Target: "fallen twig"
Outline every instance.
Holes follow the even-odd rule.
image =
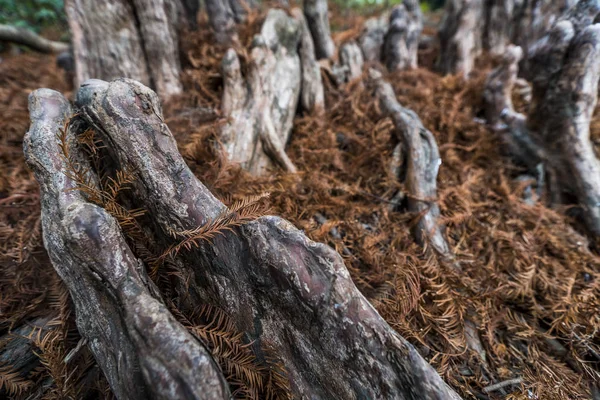
[[[503,381],[483,388],[483,391],[487,393],[493,392],[500,389],[504,388],[508,386],[515,385],[522,383],[523,379],[520,377]]]

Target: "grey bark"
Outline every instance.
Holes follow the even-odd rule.
[[[383,58],[388,70],[393,71],[417,68],[419,38],[423,28],[422,14],[418,0],[405,0],[402,4],[395,7],[391,13],[389,27],[384,40]]]
[[[0,24],[0,42],[4,41],[21,45],[26,46],[34,50],[44,53],[60,53],[69,50],[69,44],[61,42],[53,41],[49,40],[38,35],[34,32],[28,29],[22,27],[18,27],[10,25]]]
[[[180,72],[178,31],[179,16],[178,1],[166,0],[133,0],[140,31],[153,85],[157,92],[165,98],[178,94],[183,91],[179,76]]]
[[[499,66],[492,71],[487,77],[484,92],[484,99],[486,103],[485,110],[487,123],[496,131],[503,129],[503,117],[509,112],[514,113],[512,98],[512,92],[516,82],[518,73],[518,64],[523,56],[523,52],[520,47],[510,45],[506,50]]]
[[[302,11],[298,8],[294,8],[291,12],[293,17],[299,22],[301,31],[300,42],[298,50],[301,62],[301,73],[302,79],[301,86],[300,103],[303,109],[308,112],[321,112],[324,108],[324,91],[321,73],[320,66],[316,59],[314,49],[314,44],[307,24]]]
[[[235,19],[237,23],[241,23],[245,21],[249,10],[257,6],[257,0],[228,0]]]
[[[132,5],[126,0],[113,0],[100,2],[91,0],[65,0],[65,7],[71,32],[76,68],[76,87],[89,78],[112,79],[119,77],[129,77],[150,86],[150,74],[146,63],[142,41],[135,23],[134,10]]]
[[[378,17],[372,17],[365,21],[359,40],[359,44],[362,51],[365,62],[382,61],[382,52],[385,36],[388,30],[390,14],[389,12],[385,12]]]
[[[440,33],[441,51],[440,69],[445,73],[452,73],[465,71],[469,72],[473,61],[463,61],[475,57],[484,49],[495,55],[502,55],[509,44],[513,43],[522,47],[526,55],[530,47],[546,33],[559,18],[562,14],[575,4],[574,0],[452,0],[446,3],[446,10]],[[460,37],[464,37],[465,43],[459,43]]]
[[[29,105],[32,124],[24,140],[24,150],[27,163],[40,184],[42,213],[43,241],[55,269],[68,288],[75,307],[79,332],[86,339],[90,348],[116,396],[125,399],[169,398],[204,399],[229,399],[228,387],[219,369],[208,352],[170,313],[160,299],[157,290],[148,278],[140,261],[136,259],[127,245],[116,220],[103,209],[87,201],[70,176],[66,175],[67,163],[59,148],[58,133],[72,113],[69,103],[60,93],[47,89],[40,89],[30,94]],[[75,136],[69,131],[67,141],[71,148],[71,155],[85,166],[85,158],[78,150]],[[90,177],[90,183],[98,179]]]
[[[206,9],[212,29],[218,42],[222,44],[234,44],[238,43],[238,39],[236,23],[242,23],[246,21],[248,12],[251,8],[257,7],[257,0],[205,0]]]
[[[35,354],[36,348],[34,342],[34,338],[38,336],[42,337],[54,327],[49,326],[50,318],[45,317],[35,319],[24,324],[4,335],[0,339],[0,368],[5,367],[10,367],[11,372],[17,372],[21,378],[27,378],[30,373],[40,365],[40,358]],[[0,395],[3,398],[9,398],[8,393],[4,388],[0,388]]]
[[[528,54],[529,48],[538,40],[543,37],[565,11],[569,9],[575,4],[577,0],[534,0],[526,1],[504,0],[485,0],[485,26],[483,34],[483,47],[493,54],[502,55],[510,43],[516,44],[524,50],[524,54]]]
[[[395,128],[393,132],[402,148],[403,173],[405,177],[405,187],[409,211],[420,215],[418,222],[415,227],[414,234],[419,244],[432,246],[437,253],[445,257],[451,257],[451,252],[444,233],[444,227],[439,221],[440,211],[436,201],[437,197],[437,177],[441,160],[436,140],[432,133],[424,127],[418,115],[413,111],[400,105],[390,84],[386,82],[378,71],[370,70],[370,77],[376,88],[376,95],[383,112],[391,118]]]
[[[515,0],[485,0],[485,28],[483,34],[483,46],[493,54],[500,55],[504,53],[508,44],[510,43],[511,33],[510,31],[512,23],[515,5]],[[523,8],[527,8],[528,1],[522,1]]]
[[[265,216],[190,250],[171,255],[170,263],[189,285],[175,302],[216,305],[228,314],[259,356],[264,348],[277,355],[285,366],[294,398],[346,399],[358,397],[412,399],[459,399],[407,341],[393,331],[355,287],[341,257],[330,247],[313,242],[288,222],[277,217]],[[78,327],[89,343],[118,397],[135,399],[150,395],[160,398],[196,398],[189,392],[176,392],[185,383],[189,389],[204,385],[203,398],[223,398],[227,393],[213,363],[200,354],[204,350],[173,321],[123,239],[116,221],[101,208],[87,202],[62,172],[66,168],[55,139],[58,130],[70,113],[67,102],[56,92],[40,89],[31,97],[32,127],[25,140],[26,158],[41,185],[44,241],[55,267],[68,287],[75,304]],[[131,192],[132,200],[147,210],[148,226],[157,243],[168,246],[176,242],[173,232],[194,228],[216,218],[226,209],[191,172],[178,152],[175,140],[163,121],[157,95],[138,82],[122,79],[108,83],[95,80],[87,82],[77,95],[81,118],[96,128],[113,160],[120,168],[135,173],[135,183]]]
[[[445,227],[440,221],[440,211],[437,201],[437,178],[440,166],[442,162],[436,140],[432,133],[424,127],[418,115],[413,111],[402,106],[397,100],[392,86],[384,80],[380,72],[372,69],[369,72],[371,81],[374,85],[377,99],[384,114],[392,119],[394,126],[393,134],[399,144],[395,149],[390,167],[397,170],[398,177],[405,183],[405,192],[400,192],[395,195],[391,203],[397,203],[402,197],[407,197],[408,211],[418,215],[418,220],[412,232],[417,242],[427,250],[430,246],[438,256],[447,263],[452,263],[459,272],[461,267],[455,258],[445,236]],[[476,325],[469,316],[465,316],[464,325],[465,340],[467,348],[477,353],[482,364],[486,364],[485,352]],[[469,310],[469,313],[476,313],[476,310]]]
[[[514,1],[512,21],[510,24],[510,41],[522,48],[525,55],[529,54],[530,48],[540,39],[545,36],[555,23],[560,19],[563,14],[577,3],[577,0],[542,0],[532,1]]]
[[[440,42],[440,54],[438,60],[438,67],[441,72],[445,74],[461,74],[466,78],[472,70],[477,56],[481,53],[482,45],[482,36],[483,0],[447,0],[445,7],[444,15],[438,35]]]
[[[304,13],[315,44],[315,52],[317,59],[329,59],[335,54],[335,46],[331,37],[328,13],[328,7],[327,0],[304,0]]]
[[[230,44],[238,42],[237,29],[236,27],[235,16],[228,1],[218,0],[205,0],[206,9],[212,29],[218,42],[222,44]]]
[[[600,76],[600,24],[594,23],[600,14],[600,5],[599,1],[581,1],[558,22],[547,35],[534,45],[528,56],[527,64],[533,88],[532,103],[527,117],[515,112],[507,101],[499,120],[507,126],[511,136],[525,138],[532,148],[528,158],[539,160],[543,163],[549,178],[550,193],[553,202],[562,202],[565,192],[574,195],[583,211],[584,222],[592,235],[600,237],[600,163],[596,157],[589,135],[590,121],[597,102],[598,83]],[[495,70],[489,78],[486,100],[489,116],[493,122],[498,113],[497,98],[506,97],[510,89],[503,89],[501,84],[494,88],[494,76],[502,75],[501,71]],[[511,87],[514,76],[506,73],[505,85]],[[511,68],[516,68],[513,61]],[[494,94],[500,91],[501,95]]]
[[[230,160],[240,163],[242,167],[257,175],[264,174],[270,167],[279,166],[289,172],[295,172],[296,168],[289,159],[284,150],[290,134],[299,98],[301,86],[301,63],[298,51],[302,27],[299,21],[286,15],[285,11],[272,9],[268,14],[261,31],[254,39],[248,63],[246,77],[242,76],[239,58],[233,49],[228,50],[222,62],[224,82],[222,113],[230,119],[222,129],[220,139]]]
[[[363,72],[364,62],[362,51],[356,42],[350,41],[341,45],[339,51],[339,63],[335,64],[332,69],[336,82],[340,86],[353,80],[361,76]]]
[[[485,113],[488,126],[498,135],[502,138],[509,154],[528,168],[530,172],[534,172],[544,156],[543,152],[527,131],[525,116],[515,111],[512,102],[512,93],[517,81],[519,69],[518,65],[523,56],[522,49],[517,46],[509,45],[506,50],[499,66],[492,71],[487,77],[483,94],[485,105]]]
[[[98,1],[90,0],[66,0],[65,7],[71,31],[76,69],[76,87],[89,78],[110,79],[126,77],[138,80],[155,88],[164,99],[181,92],[182,88],[179,79],[180,66],[179,62],[177,33],[179,1],[121,0]]]
[[[196,30],[198,26],[198,14],[201,8],[201,0],[182,0],[182,5],[184,14],[187,19],[188,23],[188,27],[192,30]]]

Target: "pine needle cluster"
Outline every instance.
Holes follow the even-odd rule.
[[[235,325],[225,312],[214,306],[206,305],[198,307],[185,315],[171,304],[171,310],[178,320],[193,334],[206,345],[221,368],[232,389],[233,398],[248,399],[291,399],[288,383],[283,366],[273,359],[268,363],[259,363],[252,349],[252,343],[246,344],[243,339],[244,334],[237,331]]]
[[[218,217],[199,227],[189,230],[171,232],[171,236],[182,239],[180,241],[172,245],[161,255],[160,259],[177,255],[182,249],[191,250],[198,247],[202,241],[211,242],[217,235],[223,235],[227,232],[235,233],[234,229],[255,220],[266,213],[264,205],[260,202],[269,196],[269,193],[263,193],[258,195],[248,196],[236,202],[221,213]]]

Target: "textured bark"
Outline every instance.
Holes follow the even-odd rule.
[[[491,72],[487,77],[484,90],[485,110],[487,122],[494,130],[502,130],[503,118],[509,112],[514,113],[512,98],[512,92],[516,82],[518,73],[518,63],[522,59],[523,53],[521,48],[516,46],[509,46],[504,54],[500,65]]]
[[[524,50],[524,54],[528,54],[529,48],[538,40],[545,35],[563,13],[573,6],[577,2],[573,0],[532,0],[526,1],[504,0],[485,0],[485,26],[483,34],[483,47],[492,53],[499,55],[503,54],[510,43],[516,44]]]
[[[359,39],[359,44],[362,51],[365,62],[382,61],[382,50],[386,34],[388,30],[390,14],[389,12],[384,12],[381,16],[369,18],[364,24],[363,30]]]
[[[423,26],[422,16],[418,0],[406,0],[400,5],[395,7],[391,13],[389,27],[385,36],[383,53],[384,61],[389,71],[393,71],[417,68],[419,39]]]
[[[60,150],[57,134],[72,112],[67,100],[59,93],[44,88],[31,93],[29,104],[32,124],[24,140],[24,149],[27,162],[40,184],[41,195],[43,240],[54,267],[68,288],[75,307],[79,332],[88,344],[117,398],[136,399],[158,398],[223,399],[229,398],[227,385],[219,369],[204,346],[176,321],[159,298],[158,292],[146,275],[142,263],[135,258],[122,235],[117,221],[103,209],[86,201],[73,180],[65,174],[67,163]],[[75,137],[70,132],[67,140],[71,148],[71,155],[84,165],[84,156],[78,151]]]
[[[483,0],[447,0],[444,15],[439,32],[440,48],[440,53],[438,61],[438,67],[443,74],[461,74],[467,78],[474,66],[475,59],[481,52],[482,45],[481,40],[482,34]]]
[[[511,23],[515,6],[515,0],[485,0],[485,28],[483,34],[483,46],[493,54],[499,55],[504,54],[506,47],[510,42],[511,28]],[[525,8],[528,1],[523,1],[523,7]]]
[[[0,338],[0,372],[3,367],[10,367],[11,372],[17,372],[21,378],[25,378],[36,368],[40,366],[41,362],[39,357],[34,353],[37,349],[34,343],[34,338],[43,336],[54,327],[49,326],[50,318],[38,318],[28,322],[6,334]],[[9,398],[8,393],[2,388],[0,388],[0,398]]]
[[[0,24],[0,42],[4,41],[26,46],[37,51],[44,53],[60,53],[69,49],[69,44],[61,42],[53,41],[44,38],[38,35],[34,32],[25,28],[2,24]]]
[[[143,44],[153,86],[159,94],[165,98],[181,93],[183,89],[179,78],[180,70],[178,36],[177,29],[179,18],[178,1],[166,0],[133,0]]]
[[[182,89],[179,79],[180,70],[175,15],[179,14],[176,8],[182,6],[178,1],[122,0],[97,1],[93,0],[66,0],[65,6],[71,31],[76,69],[76,86],[89,78],[112,79],[120,77],[128,77],[155,87],[163,98],[180,93]]]
[[[183,13],[188,22],[188,27],[192,30],[196,30],[198,26],[198,14],[201,8],[201,0],[182,0]]]
[[[421,245],[430,245],[441,255],[447,257],[451,255],[450,249],[443,231],[443,226],[439,222],[440,210],[436,202],[437,196],[437,177],[441,161],[437,144],[432,133],[424,127],[418,115],[413,111],[400,105],[390,84],[384,81],[380,73],[374,70],[370,70],[370,76],[376,88],[376,95],[380,104],[382,111],[391,118],[395,126],[394,134],[402,146],[402,152],[404,165],[403,171],[409,211],[420,215],[418,222],[415,227],[414,235]]]
[[[510,24],[510,36],[511,42],[521,47],[525,55],[529,54],[530,48],[540,39],[547,34],[550,29],[559,19],[563,14],[577,3],[577,0],[530,0],[528,1],[514,1],[512,20]]]
[[[439,151],[435,138],[431,132],[425,128],[417,114],[413,111],[400,105],[397,100],[392,86],[383,79],[381,73],[373,69],[369,71],[371,81],[375,87],[376,94],[383,113],[391,118],[395,128],[393,132],[399,144],[394,150],[392,161],[390,166],[404,183],[406,193],[402,192],[397,193],[392,200],[392,204],[399,202],[402,197],[407,197],[408,211],[418,215],[418,221],[413,230],[413,235],[418,243],[427,249],[430,245],[440,259],[452,264],[456,270],[460,271],[461,267],[455,258],[445,236],[445,227],[440,221],[440,210],[437,204],[437,177],[441,163]],[[467,314],[464,320],[464,331],[467,348],[478,355],[481,363],[485,366],[486,362],[485,352],[475,324]],[[470,309],[468,314],[474,314],[478,311]]]
[[[335,52],[335,46],[331,37],[328,15],[328,7],[327,0],[304,0],[304,13],[315,44],[315,56],[319,59],[331,58]]]
[[[238,39],[236,23],[241,23],[245,21],[249,10],[257,5],[257,0],[205,0],[206,9],[212,29],[213,29],[217,41],[222,44],[233,44],[238,43]]]
[[[513,43],[519,46],[527,53],[532,44],[544,36],[561,15],[575,4],[576,0],[480,0],[479,1],[461,2],[453,1],[447,4],[444,27],[453,24],[460,24],[459,20],[464,17],[464,10],[470,6],[479,17],[476,21],[480,23],[475,29],[475,34],[481,34],[483,40],[481,44],[482,48],[495,55],[503,55],[509,44]],[[475,11],[476,7],[482,11]],[[457,63],[453,59],[451,63]]]
[[[339,51],[339,64],[334,65],[333,72],[335,78],[338,85],[342,85],[361,76],[363,71],[364,61],[362,52],[359,46],[355,42],[351,41],[352,42],[347,42],[341,45]]]
[[[589,125],[597,101],[598,83],[600,76],[600,24],[594,22],[600,14],[600,4],[596,1],[581,1],[531,49],[527,62],[533,87],[531,108],[527,117],[514,112],[509,102],[504,101],[506,107],[499,120],[506,125],[511,137],[524,138],[532,149],[526,157],[543,162],[549,181],[552,202],[562,202],[565,192],[574,195],[582,208],[584,221],[591,234],[596,237],[600,236],[600,163],[596,157],[589,135]],[[503,74],[507,79],[503,80],[501,70],[495,70],[488,80],[487,99],[488,116],[494,124],[498,119],[498,111],[501,107],[496,100],[507,95],[514,80],[514,72]],[[513,60],[510,69],[514,71],[516,65]],[[523,146],[522,151],[530,149]]]
[[[107,79],[113,79],[119,77],[126,77],[137,80],[150,86],[150,76],[145,57],[142,41],[135,23],[134,10],[132,5],[126,0],[97,1],[93,0],[65,0],[65,7],[71,32],[76,64],[76,86],[90,78]]]
[[[235,16],[228,1],[218,0],[205,0],[206,9],[212,29],[213,30],[217,41],[222,44],[238,43],[238,39],[235,21]]]
[[[229,118],[229,122],[223,127],[220,139],[230,159],[256,175],[264,174],[271,166],[278,165],[290,173],[297,170],[285,153],[285,147],[290,135],[294,117],[298,103],[301,85],[301,62],[297,51],[302,28],[300,22],[288,16],[284,11],[272,9],[268,14],[261,31],[254,39],[248,63],[246,77],[242,76],[239,58],[232,48],[227,52],[222,63],[224,86],[222,113]]]
[[[528,167],[529,171],[534,172],[544,156],[544,151],[534,140],[526,129],[526,118],[522,114],[515,112],[512,102],[512,93],[516,83],[519,69],[518,65],[523,55],[522,48],[509,44],[499,66],[492,71],[487,77],[483,94],[485,105],[486,120],[491,129],[503,139],[509,154],[522,164]]]
[[[528,58],[531,73],[535,72],[535,77],[531,79],[533,87],[533,100],[527,120],[527,126],[545,146],[552,172],[561,188],[551,188],[558,197],[557,192],[566,189],[574,194],[583,210],[584,218],[588,228],[596,237],[600,236],[600,166],[590,139],[589,125],[596,105],[598,92],[598,81],[600,77],[600,24],[593,23],[600,13],[600,4],[596,1],[580,1],[569,13],[566,19],[557,23],[548,35],[535,45]]]
[[[234,16],[235,22],[241,23],[245,21],[247,17],[248,12],[251,8],[256,7],[257,0],[229,0],[229,3]]]
[[[439,65],[442,72],[447,73],[463,72],[467,76],[473,65],[473,59],[484,49],[495,55],[503,55],[510,43],[518,45],[528,54],[530,47],[548,31],[564,12],[573,6],[577,0],[450,0],[446,5],[446,10],[440,33],[441,53]]]
[[[286,367],[294,397],[338,399],[359,398],[438,399],[459,399],[456,395],[410,345],[389,327],[353,284],[340,256],[330,247],[313,242],[288,222],[276,217],[267,216],[215,237],[212,241],[199,243],[199,247],[172,256],[172,264],[190,285],[182,297],[193,304],[214,304],[228,313],[259,355],[264,348],[277,355]],[[136,182],[132,194],[146,210],[158,242],[168,245],[173,243],[172,232],[204,225],[222,213],[225,208],[191,172],[178,152],[174,138],[163,121],[156,95],[141,84],[128,80],[118,80],[111,83],[91,82],[79,92],[78,99],[83,117],[95,126],[120,167],[135,173]]]
[[[300,99],[300,104],[303,110],[310,112],[318,112],[324,110],[324,91],[321,73],[319,64],[316,59],[314,49],[314,44],[307,24],[302,11],[298,8],[294,8],[291,12],[293,17],[299,22],[301,31],[300,43],[298,50],[301,62],[301,73],[302,77]]]

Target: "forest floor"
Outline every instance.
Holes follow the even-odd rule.
[[[437,139],[443,161],[438,178],[438,199],[447,235],[460,267],[448,265],[414,243],[410,230],[418,217],[390,201],[403,187],[390,167],[392,158],[391,121],[381,115],[367,80],[360,78],[340,89],[325,71],[326,109],[325,116],[297,115],[287,152],[299,171],[295,176],[276,171],[264,178],[251,177],[214,150],[222,118],[218,113],[221,96],[220,60],[225,49],[217,47],[204,26],[197,32],[185,36],[182,44],[184,95],[163,106],[165,117],[190,168],[214,194],[228,202],[268,192],[269,213],[284,216],[313,239],[331,245],[342,254],[357,286],[392,326],[421,352],[451,386],[466,398],[590,399],[591,382],[600,378],[600,257],[584,234],[577,230],[577,207],[548,208],[536,195],[534,178],[529,177],[504,154],[502,143],[481,123],[483,83],[493,61],[484,57],[469,82],[454,76],[442,77],[433,71],[434,53],[422,51],[419,70],[387,74],[401,104],[414,110]],[[29,124],[27,97],[32,90],[45,86],[72,95],[73,88],[64,72],[56,67],[55,56],[26,53],[14,56],[2,55],[0,74],[0,336],[11,328],[40,316],[70,318],[62,286],[47,257],[41,240],[38,185],[23,161],[22,140]],[[68,393],[66,373],[50,361],[21,383],[24,394],[50,376],[63,394]],[[334,37],[338,43],[358,35],[359,31],[342,29],[359,25],[360,17],[339,16],[331,24],[339,30]],[[472,322],[479,334],[483,349],[467,348],[467,333]],[[250,21],[240,37],[247,41],[258,25],[259,16]],[[62,355],[78,344],[75,330],[62,345]],[[97,393],[102,398],[108,391],[97,373]],[[592,125],[592,135],[600,138],[600,117]],[[515,383],[490,390],[490,385],[518,378]],[[528,104],[515,93],[515,103],[523,110]],[[49,357],[52,349],[40,348],[41,357]]]

